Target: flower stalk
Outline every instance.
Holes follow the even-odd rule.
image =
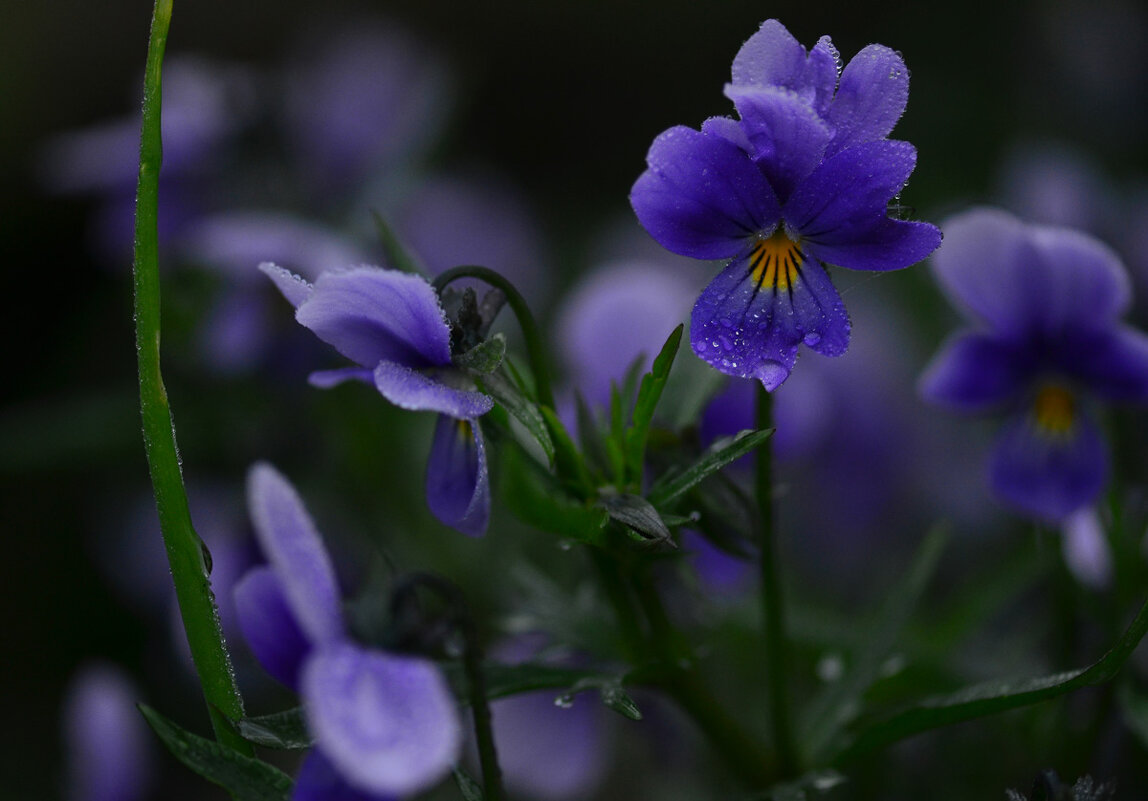
[[[203,543],[193,528],[181,472],[173,420],[160,370],[160,295],[158,265],[158,183],[162,159],[161,114],[162,64],[172,12],[172,0],[155,0],[146,65],[134,245],[134,307],[141,410],[146,454],[168,560],[176,590],[181,616],[216,738],[222,743],[241,753],[252,754],[251,746],[236,734],[228,720],[243,718],[243,704],[234,677],[211,588]]]

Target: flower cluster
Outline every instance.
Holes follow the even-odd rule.
[[[940,232],[934,225],[890,218],[887,205],[904,186],[917,160],[912,144],[886,139],[905,108],[908,95],[908,72],[899,54],[881,45],[866,46],[838,74],[838,54],[827,36],[807,52],[777,20],[768,20],[738,51],[725,93],[734,103],[740,118],[712,117],[698,130],[676,125],[656,138],[647,155],[648,168],[634,184],[630,199],[640,222],[659,243],[675,253],[699,259],[728,259],[725,269],[704,289],[691,314],[691,343],[697,355],[724,374],[759,379],[767,390],[774,390],[790,375],[801,342],[823,355],[841,355],[849,344],[850,324],[844,305],[822,265],[831,264],[851,269],[884,271],[906,267],[928,256],[940,243]]]

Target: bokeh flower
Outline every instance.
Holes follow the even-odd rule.
[[[990,466],[991,486],[999,496],[1027,515],[1058,522],[1095,500],[1105,485],[1109,470],[1108,450],[1091,408],[1095,401],[1148,401],[1148,337],[1118,320],[1131,304],[1130,281],[1118,257],[1100,241],[1066,228],[1026,225],[1003,211],[976,208],[950,220],[945,226],[946,242],[931,263],[944,292],[965,311],[975,324],[954,334],[933,359],[920,381],[925,398],[957,410],[976,412],[1000,410],[1009,417],[998,437]]]
[[[640,222],[659,243],[675,253],[701,259],[726,259],[726,268],[702,291],[691,317],[691,345],[700,358],[725,374],[760,380],[767,390],[776,389],[790,374],[801,343],[825,355],[841,355],[849,345],[850,323],[843,303],[822,265],[877,271],[904,268],[924,258],[940,244],[940,232],[934,225],[891,218],[887,206],[903,188],[917,161],[913,145],[886,138],[903,112],[908,96],[908,72],[899,54],[879,44],[866,47],[838,74],[838,54],[827,36],[807,52],[777,20],[767,20],[737,53],[725,93],[734,103],[740,118],[712,117],[698,130],[679,125],[658,135],[647,154],[648,168],[634,184],[630,199]]]

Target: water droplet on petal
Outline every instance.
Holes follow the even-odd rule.
[[[818,344],[821,340],[821,335],[816,332],[809,332],[804,336],[803,341],[805,345],[812,347]]]
[[[574,705],[573,696],[570,694],[563,694],[556,697],[554,701],[554,705],[562,709],[569,709]]]

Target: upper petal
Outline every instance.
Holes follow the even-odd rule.
[[[279,580],[283,594],[300,628],[314,644],[341,638],[344,634],[340,595],[333,567],[314,524],[294,489],[282,475],[267,463],[257,463],[248,473],[248,505],[258,540]]]
[[[341,271],[323,273],[315,283],[311,295],[297,308],[296,319],[344,355],[363,366],[372,368],[383,359],[414,367],[450,364],[450,335],[449,328],[435,291],[425,279],[408,273],[365,266]]]
[[[454,388],[439,380],[400,364],[388,361],[380,361],[374,370],[374,382],[380,393],[390,402],[405,409],[419,411],[434,411],[458,419],[474,419],[488,412],[493,406],[493,399],[479,392]]]
[[[757,378],[770,391],[777,388],[788,376],[796,361],[798,345],[802,343],[826,355],[838,355],[847,349],[850,325],[841,299],[822,267],[813,260],[806,259],[786,279],[774,282],[767,265],[760,263],[755,251],[733,261],[703,291],[694,307],[691,318],[691,344],[696,354],[720,372],[744,378]]]
[[[747,153],[725,138],[679,126],[665,131],[654,140],[647,157],[648,168],[635,183],[629,199],[641,224],[665,248],[681,255],[705,259],[730,257],[743,248],[746,238],[773,227],[780,217],[780,208],[775,193]]]
[[[1120,259],[1113,250],[1099,240],[1080,231],[1057,227],[1031,226],[1030,237],[1040,259],[1034,267],[1040,270],[1038,283],[1030,288],[1026,309],[1034,327],[1046,333],[1055,333],[1070,329],[1094,329],[1107,327],[1131,306],[1131,287],[1128,275]]]
[[[301,692],[307,723],[325,757],[353,787],[369,792],[407,797],[429,788],[446,776],[459,755],[462,736],[455,703],[438,668],[428,660],[383,653],[341,641],[316,652],[304,667],[301,680]]]
[[[482,536],[485,532],[489,521],[491,500],[488,471],[484,444],[480,429],[476,422],[440,415],[437,421],[426,473],[426,495],[429,508],[439,521],[470,536]]]
[[[830,138],[830,128],[817,114],[814,109],[795,92],[784,88],[728,85],[725,93],[735,104],[752,148],[750,156],[767,177],[778,198],[783,200],[789,196],[798,182],[810,174],[820,162]]]
[[[882,139],[889,134],[903,113],[908,99],[909,73],[900,54],[880,44],[871,44],[860,51],[851,59],[842,72],[836,94],[828,110],[827,117],[835,132],[828,153],[835,153],[856,144]]]
[[[950,338],[933,358],[920,379],[920,391],[927,400],[960,410],[977,411],[1001,404],[1016,397],[1025,387],[1031,375],[1032,365],[1013,343],[984,333],[965,331]]]
[[[822,37],[809,54],[779,21],[773,19],[763,22],[758,31],[743,44],[733,61],[731,75],[733,84],[739,86],[770,86],[783,87],[795,91],[820,114],[824,114],[832,97],[837,80],[837,53],[828,37]]]

